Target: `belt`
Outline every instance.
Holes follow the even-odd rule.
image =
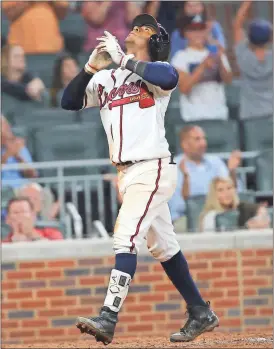
[[[137,161],[129,161],[118,163],[114,163],[113,162],[114,166],[118,167],[127,166],[133,165],[144,161],[146,160],[139,160]]]

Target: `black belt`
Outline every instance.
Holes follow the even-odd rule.
[[[118,166],[127,166],[139,163],[144,161],[146,160],[138,160],[140,161],[132,162],[134,161],[128,161],[119,163],[115,163],[113,164],[117,167]]]
[[[138,160],[140,161],[132,162],[134,161],[129,161],[118,163],[113,163],[116,167],[119,166],[127,166],[139,163],[144,161],[148,161],[146,160]],[[170,164],[177,164],[174,161],[174,155],[175,154],[171,153],[170,160]]]

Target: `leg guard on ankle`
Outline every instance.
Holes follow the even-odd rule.
[[[127,295],[129,287],[129,285],[131,281],[131,276],[128,274],[123,272],[116,269],[112,269],[108,288],[107,293],[105,300],[104,305],[105,306],[109,307],[112,311],[118,312],[120,310],[123,303]]]

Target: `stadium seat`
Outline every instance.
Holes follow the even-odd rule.
[[[34,54],[36,55],[26,55],[27,65],[27,70],[36,76],[41,78],[47,87],[51,87],[52,83],[53,71],[54,64],[56,59],[56,54],[44,54],[38,55]]]
[[[268,191],[272,192],[273,190],[273,149],[269,149],[264,151],[263,151],[257,156],[255,161],[256,165],[256,189],[260,191]]]
[[[206,196],[202,195],[197,195],[199,196],[194,196],[186,200],[186,209],[187,225],[188,231],[193,232],[197,232],[199,227],[199,217],[202,211],[203,207],[205,203]]]
[[[67,111],[62,109],[56,108],[41,108],[37,109],[32,109],[28,111],[23,111],[22,113],[15,116],[15,122],[16,126],[27,126],[30,128],[37,128],[47,126],[51,126],[64,124],[71,124],[76,122],[77,118],[77,113],[72,111]]]
[[[7,207],[8,202],[13,198],[15,197],[14,189],[8,186],[2,186],[1,189],[1,207],[2,209]]]
[[[252,203],[255,203],[256,201],[256,197],[255,192],[251,190],[246,190],[248,191],[239,192],[238,194],[240,201],[244,201]]]
[[[7,94],[3,93],[2,92],[1,99],[1,112],[7,119],[12,126],[14,123],[14,114],[16,110],[18,107],[18,100],[15,98]]]
[[[220,231],[218,232],[225,231],[231,231],[236,230],[238,226],[239,213],[240,212],[236,210],[232,210],[227,212],[226,212],[216,215],[215,222],[216,220],[216,231]]]
[[[183,125],[194,124],[200,126],[205,132],[207,137],[208,147],[208,152],[213,153],[230,152],[240,147],[239,140],[239,132],[238,125],[237,121],[233,120],[226,120],[228,121],[220,120],[206,120],[202,121],[198,121],[193,123],[186,123]],[[179,136],[182,126],[176,126],[176,149],[177,153],[181,152],[180,142],[180,138]]]
[[[240,103],[240,80],[233,80],[231,84],[225,85],[225,89],[226,99],[228,107],[238,107]]]
[[[1,240],[3,240],[8,236],[11,231],[11,227],[3,222],[1,222]]]
[[[245,151],[258,151],[273,148],[273,116],[268,117],[257,118],[255,119],[243,120],[242,125],[243,125],[244,141],[244,146]]]
[[[272,229],[273,227],[273,207],[268,207],[267,210],[270,217],[271,225]]]
[[[83,122],[91,122],[97,124],[101,124],[101,119],[100,112],[99,108],[95,107],[97,108],[90,108],[84,109],[80,111],[79,112],[79,120]]]
[[[60,30],[64,37],[66,50],[74,54],[78,54],[82,49],[87,30],[87,26],[81,14],[77,13],[73,12],[75,13],[69,13],[64,19],[59,22]]]
[[[107,148],[103,134],[103,128],[93,123],[86,123],[84,124],[60,125],[53,128],[48,128],[34,132],[34,142],[37,160],[38,161],[56,161],[77,160],[92,159],[107,158]],[[76,168],[67,169],[64,171],[65,175],[80,175],[98,173],[98,169],[96,170],[88,167],[88,169]],[[56,170],[42,170],[43,176],[56,176]]]
[[[9,32],[9,26],[10,26],[8,18],[7,18],[3,12],[2,10],[1,30],[1,40],[5,42],[6,42],[7,37]]]

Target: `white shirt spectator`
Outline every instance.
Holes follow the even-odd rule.
[[[224,120],[228,118],[228,111],[225,94],[224,85],[221,81],[218,64],[211,69],[207,69],[199,83],[194,86],[188,95],[182,94],[180,96],[180,105],[181,115],[184,121],[191,121],[210,119],[220,119]],[[189,47],[176,53],[171,63],[178,70],[191,74],[196,67],[201,64],[204,59],[210,54],[210,51],[206,48],[202,50],[197,50]]]

